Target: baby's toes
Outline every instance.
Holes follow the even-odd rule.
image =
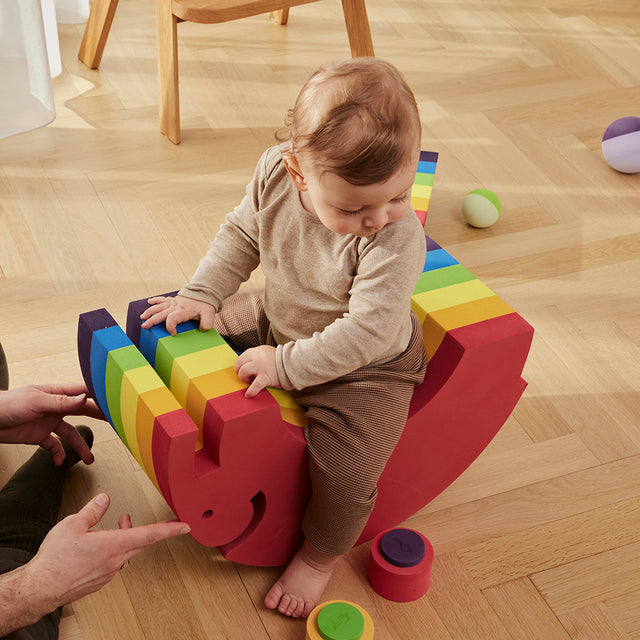
[[[282,595],[278,609],[279,612],[285,615],[290,615],[288,612],[292,605],[292,600],[289,594],[286,593]]]
[[[270,609],[274,609],[279,608],[284,591],[278,581],[270,590],[265,598],[265,606]]]
[[[293,598],[289,611],[288,615],[294,618],[298,618],[303,616],[305,608],[305,601],[301,599],[299,600]]]

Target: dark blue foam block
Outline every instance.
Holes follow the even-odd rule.
[[[436,169],[436,162],[429,162],[420,160],[418,164],[417,173],[428,174],[434,174]]]
[[[152,367],[155,366],[155,361],[157,346],[159,340],[170,335],[163,324],[161,325],[156,325],[148,329],[140,329],[140,337],[139,350]]]
[[[442,249],[435,249],[437,250],[427,251],[425,265],[423,271],[424,272],[459,264],[452,256]]]
[[[90,359],[91,365],[91,375],[95,394],[94,397],[100,408],[108,421],[113,425],[112,419],[109,411],[106,390],[106,371],[107,359],[110,351],[124,347],[131,346],[132,343],[120,327],[117,325],[101,329],[93,332],[93,336],[91,342]]]

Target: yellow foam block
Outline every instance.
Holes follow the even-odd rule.
[[[300,427],[305,427],[308,422],[306,415],[303,409],[301,408],[294,409],[281,406],[280,409],[281,415],[283,420],[288,423]]]
[[[429,198],[411,197],[411,205],[414,210],[427,211],[429,207],[430,200]]]
[[[421,324],[424,323],[425,319],[427,316],[427,311],[425,310],[412,298],[411,303],[412,310],[416,313]]]
[[[485,285],[479,280],[475,279],[456,284],[416,294],[412,298],[412,308],[422,310],[415,313],[420,317],[438,310],[447,308],[475,300],[495,296],[495,294]]]
[[[432,191],[432,186],[428,185],[414,184],[411,191],[411,198],[423,198],[430,199]]]
[[[140,394],[152,389],[164,388],[164,384],[154,370],[149,365],[128,370],[123,373],[120,394],[120,409],[123,428],[131,452],[139,463],[143,467],[138,444],[136,423],[138,400]]]
[[[289,392],[282,389],[267,387],[267,391],[271,394],[281,407],[284,407],[294,409],[300,409],[300,407]]]
[[[430,359],[434,355],[444,336],[448,331],[512,313],[513,309],[497,296],[493,295],[489,297],[475,300],[429,313],[423,323],[423,338],[427,355]]]
[[[280,389],[268,387],[267,390],[274,398],[280,406],[281,415],[284,421],[297,426],[305,426],[307,422],[304,410],[300,407],[291,394],[287,391]]]
[[[137,441],[143,468],[154,484],[158,486],[153,464],[152,445],[153,428],[156,417],[168,413],[181,409],[180,405],[168,389],[163,385],[162,387],[146,391],[139,395],[136,415],[137,435]]]
[[[170,384],[171,390],[183,407],[186,407],[188,389],[191,379],[203,376],[212,372],[232,367],[237,357],[236,353],[226,344],[214,347],[175,358],[172,366]]]
[[[240,381],[232,367],[224,369],[206,374],[192,379],[188,388],[186,402],[186,411],[201,430],[202,428],[206,404],[208,400],[214,398],[243,389],[245,389],[249,386]]]

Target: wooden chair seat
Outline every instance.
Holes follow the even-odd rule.
[[[172,12],[178,18],[184,21],[213,24],[236,20],[252,16],[290,8],[290,7],[313,2],[317,0],[249,0],[245,1],[237,0],[172,0]]]

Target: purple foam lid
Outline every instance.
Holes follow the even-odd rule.
[[[640,117],[629,116],[621,118],[613,122],[606,130],[603,136],[602,141],[624,135],[638,131],[640,131]]]
[[[421,536],[416,532],[410,529],[398,528],[387,532],[382,538],[380,542],[380,551],[385,560],[391,564],[398,567],[411,567],[417,565],[423,560],[425,553],[425,544]]]

